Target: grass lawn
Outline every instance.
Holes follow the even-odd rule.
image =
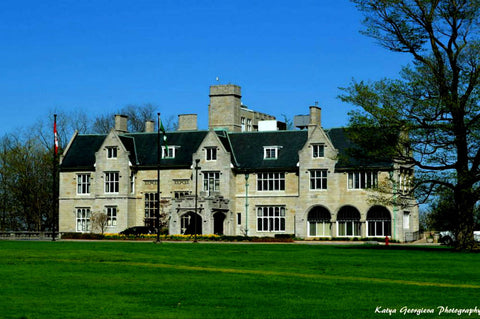
[[[351,246],[272,244],[165,243],[159,244],[136,242],[52,242],[0,241],[0,318],[390,318],[394,317],[439,318],[480,317],[477,313],[471,314],[439,313],[439,307],[463,309],[480,308],[480,254],[451,252],[445,249],[411,249],[378,247],[369,249],[364,246]],[[433,314],[403,314],[401,309],[435,309]],[[397,311],[391,315],[377,311]]]

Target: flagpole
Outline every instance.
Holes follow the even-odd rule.
[[[160,243],[160,202],[161,204],[160,195],[160,167],[161,153],[160,132],[160,113],[157,113],[158,118],[157,119],[157,127],[158,125],[157,134],[157,206],[155,218],[156,218],[156,235],[157,235],[155,244],[156,243]]]
[[[58,195],[57,190],[58,192],[57,185],[57,162],[58,144],[58,140],[56,122],[57,114],[54,114],[54,136],[53,159],[53,174],[52,191],[53,195],[52,216],[52,226],[51,224],[52,232],[52,241],[56,241],[56,226],[57,228],[56,221],[57,213]]]

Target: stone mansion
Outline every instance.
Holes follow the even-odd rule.
[[[115,126],[107,135],[74,134],[63,154],[60,165],[59,232],[93,232],[91,217],[96,213],[105,213],[108,218],[106,232],[116,233],[133,226],[153,226],[158,199],[157,184],[160,179],[161,210],[167,217],[169,234],[213,234],[263,236],[273,236],[277,234],[291,234],[304,239],[350,237],[389,237],[403,242],[419,229],[419,214],[413,198],[408,208],[378,204],[372,201],[371,197],[379,183],[389,183],[393,192],[401,189],[406,172],[396,161],[369,164],[358,168],[345,159],[350,144],[343,128],[324,129],[321,124],[321,109],[316,106],[310,107],[309,115],[297,116],[294,123],[302,129],[285,130],[285,123],[276,121],[275,117],[248,109],[241,102],[241,87],[231,84],[210,86],[209,130],[198,130],[196,114],[179,115],[178,130],[166,133],[168,147],[162,146],[160,166],[157,157],[157,135],[152,121],[146,123],[144,132],[127,132],[127,117],[120,115],[115,116]],[[156,175],[159,167],[160,178]]]

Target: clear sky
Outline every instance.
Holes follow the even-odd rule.
[[[282,113],[291,118],[298,114],[308,114],[308,107],[317,101],[322,108],[323,126],[327,128],[347,125],[347,113],[353,107],[343,103],[336,97],[341,93],[339,87],[348,85],[352,79],[371,80],[397,76],[401,66],[408,63],[408,57],[386,51],[369,38],[360,34],[362,15],[349,0],[237,0],[150,0],[41,0],[3,0],[0,8],[0,136],[21,127],[30,126],[55,110],[83,110],[92,116],[113,112],[128,104],[155,104],[164,117],[184,113],[199,113],[199,128],[207,128],[208,120],[209,85],[234,83],[242,87],[242,102],[250,108],[281,117]]]

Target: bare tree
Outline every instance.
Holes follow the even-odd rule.
[[[102,212],[97,212],[99,213],[92,213],[91,217],[92,229],[99,229],[102,235],[103,235],[105,230],[108,225],[108,218],[107,214]]]

